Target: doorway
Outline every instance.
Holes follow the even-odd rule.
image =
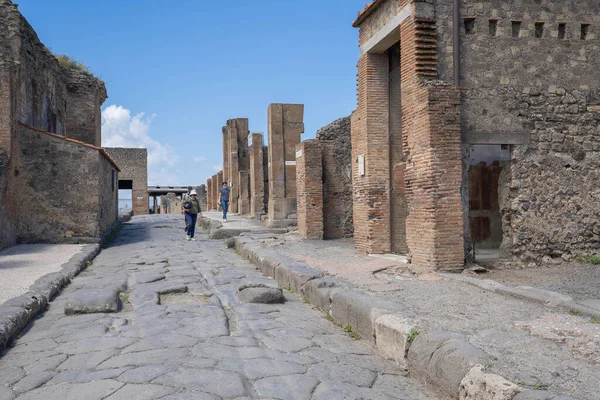
[[[118,180],[118,205],[119,211],[131,211],[133,208],[133,203],[132,180]]]
[[[510,161],[510,145],[473,145],[470,150],[468,177],[469,181],[469,227],[476,261],[492,260],[500,258],[500,249],[503,237],[502,218],[500,210],[500,195],[501,173],[508,165]]]

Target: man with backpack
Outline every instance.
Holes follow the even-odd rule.
[[[219,194],[219,204],[221,205],[223,212],[223,222],[227,222],[227,215],[229,203],[230,188],[228,186],[227,182],[223,182]]]
[[[192,190],[192,186],[188,186],[188,191],[182,197],[183,202],[182,204],[181,213],[184,214],[184,209],[183,204],[190,198],[190,194]],[[185,220],[185,227],[184,229],[187,233],[188,227],[188,221],[186,217]]]

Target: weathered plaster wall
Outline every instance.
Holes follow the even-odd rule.
[[[331,146],[326,146],[322,149],[323,157],[323,218],[324,238],[328,239],[353,236],[353,209],[352,186],[352,157],[351,134],[351,120],[348,116],[336,120],[318,130],[315,138],[321,142],[330,142]]]
[[[139,215],[148,214],[149,205],[148,196],[148,175],[147,160],[148,158],[147,149],[139,148],[104,148],[107,152],[120,168],[119,180],[132,180],[132,198],[134,215]]]
[[[512,146],[511,163],[503,175],[501,211],[503,215],[503,250],[523,260],[569,259],[576,253],[588,253],[600,249],[598,214],[600,201],[596,172],[600,166],[600,81],[596,78],[600,65],[600,3],[596,1],[559,2],[547,0],[512,2],[484,0],[462,1],[461,48],[462,129],[465,142],[473,133],[519,133],[528,138],[529,144]],[[452,0],[436,0],[438,34],[439,72],[441,79],[450,82],[452,78]],[[467,34],[464,24],[464,18],[474,18],[474,28]],[[513,37],[513,21],[522,21],[518,37]],[[590,24],[585,41],[581,36],[582,23]],[[564,39],[559,38],[559,24],[565,24],[566,32]],[[536,23],[545,23],[540,37],[536,37]],[[496,35],[490,28],[491,20],[497,20]]]
[[[8,192],[8,176],[9,172],[8,167],[9,159],[8,155],[4,150],[0,149],[0,249],[13,245],[16,241],[16,232],[14,226],[10,221],[14,221],[14,212],[11,208],[7,198],[10,194]]]
[[[77,140],[97,146],[101,146],[101,106],[107,98],[107,94],[104,82],[88,74],[73,70],[66,71],[67,79],[67,103],[66,136]]]
[[[112,228],[117,223],[118,217],[118,184],[119,174],[114,165],[108,159],[97,152],[97,163],[96,161],[97,174],[91,176],[98,180],[98,192],[91,195],[95,195],[98,202],[99,216],[99,235],[102,235]]]

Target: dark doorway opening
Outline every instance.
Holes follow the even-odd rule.
[[[503,237],[502,220],[500,209],[500,189],[502,172],[508,165],[510,161],[510,145],[473,145],[470,152],[469,173],[469,224],[475,256],[477,261],[489,258],[500,258],[500,249]]]

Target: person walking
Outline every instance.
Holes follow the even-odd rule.
[[[182,208],[181,212],[182,214],[185,214],[183,204],[190,198],[190,194],[192,190],[192,186],[188,186],[188,191],[182,197],[183,202],[182,203]],[[185,215],[184,215],[185,225],[184,231],[185,229],[186,233],[188,229],[188,221],[186,217],[185,219]]]
[[[229,203],[230,188],[228,186],[227,182],[223,182],[220,191],[219,204],[220,202],[223,212],[223,222],[227,222],[227,215]]]
[[[198,215],[202,218],[202,213],[199,201],[196,190],[191,190],[190,196],[183,205],[187,224],[186,236],[186,240],[190,241],[195,241],[194,237],[195,233],[195,229],[197,221]]]

